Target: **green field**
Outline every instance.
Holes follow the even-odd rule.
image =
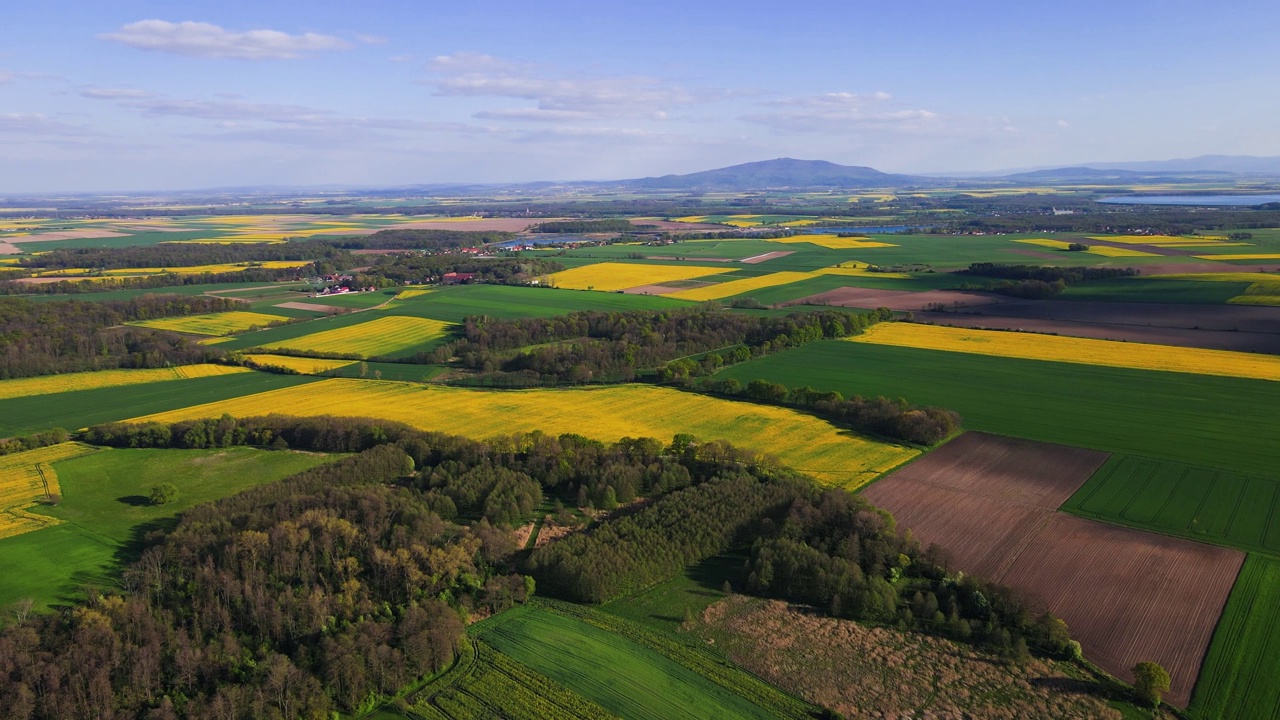
[[[637,594],[624,597],[601,606],[602,611],[669,633],[678,633],[687,614],[697,617],[710,605],[724,598],[723,583],[738,581],[746,557],[738,555],[722,555],[712,557],[687,569],[685,573]]]
[[[517,720],[611,720],[615,717],[597,705],[507,657],[482,642],[471,641],[464,644],[460,658],[452,669],[415,695],[411,716],[385,709],[368,720],[393,720],[407,717],[430,720],[487,720],[494,718]]]
[[[1273,522],[1280,499],[1280,478],[1253,476],[1217,469],[1129,455],[1114,455],[1063,505],[1063,509],[1083,516],[1247,550],[1280,553],[1280,522]]]
[[[240,447],[212,450],[110,449],[53,464],[64,496],[61,505],[34,511],[64,520],[64,524],[0,540],[0,605],[5,607],[22,598],[32,597],[40,607],[69,601],[84,584],[110,585],[120,561],[131,559],[131,545],[147,530],[168,525],[180,512],[199,503],[225,497],[260,484],[277,480],[328,461],[327,455],[291,452],[274,452]],[[151,487],[165,481],[178,487],[178,500],[163,506],[151,506],[146,502]]]
[[[717,376],[736,378],[745,383],[761,377],[793,387],[807,385],[823,390],[837,390],[846,395],[902,397],[916,404],[941,406],[961,413],[965,428],[1026,438],[1139,455],[1254,474],[1273,474],[1280,458],[1280,417],[1272,410],[1280,404],[1280,383],[1254,380],[1015,359],[837,341],[824,341],[730,367]]]
[[[1225,303],[1231,298],[1244,293],[1249,283],[1194,281],[1196,280],[1155,278],[1138,276],[1134,277],[1090,281],[1070,286],[1059,295],[1063,299],[1120,302],[1219,304]]]
[[[121,386],[0,400],[0,436],[20,435],[60,427],[73,431],[88,426],[225,399],[317,381],[315,377],[277,375],[266,373],[238,373],[228,375]]]
[[[1189,713],[1193,718],[1220,720],[1275,718],[1280,707],[1280,608],[1280,559],[1250,554],[1245,563],[1214,634],[1192,697]]]
[[[775,716],[684,666],[648,648],[584,622],[530,606],[522,606],[499,616],[479,633],[479,639],[522,664],[596,703],[620,717],[638,720],[695,720],[703,718],[771,718]]]

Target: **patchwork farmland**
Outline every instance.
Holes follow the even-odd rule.
[[[1106,458],[1104,453],[968,433],[865,490],[864,496],[892,513],[924,543],[938,543],[950,552],[958,569],[975,572],[1039,598],[1054,613],[1065,620],[1088,657],[1112,674],[1132,681],[1130,670],[1138,661],[1153,659],[1167,669],[1173,679],[1169,700],[1186,707],[1217,621],[1245,556],[1239,552],[1095,522],[1055,512],[1064,499],[1078,489]]]

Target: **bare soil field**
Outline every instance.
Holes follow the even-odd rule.
[[[774,251],[743,259],[739,262],[746,264],[756,264],[764,262],[789,255],[794,253],[794,251]]]
[[[59,231],[27,236],[18,241],[23,244],[40,242],[81,239],[128,237],[128,233],[123,233],[100,229],[81,229],[83,230]]]
[[[1141,660],[1155,660],[1168,670],[1172,679],[1168,701],[1182,708],[1187,705],[1214,630],[1245,557],[1243,552],[1113,525],[1056,512],[1047,524],[1027,542],[1000,582],[1033,593],[1066,622],[1090,659],[1112,674],[1132,682],[1129,668]]]
[[[1025,331],[1114,340],[1180,346],[1280,354],[1280,308],[1267,306],[1146,303],[1060,300],[1020,301],[1003,303],[997,307],[962,308],[959,312],[923,312],[918,319],[938,325]]]
[[[677,287],[669,285],[650,284],[626,289],[621,292],[629,294],[662,295],[678,292],[686,288]]]
[[[894,513],[901,528],[910,528],[924,545],[935,543],[949,550],[955,567],[1012,587],[1038,599],[1066,622],[1088,657],[1112,675],[1132,681],[1129,670],[1137,661],[1154,660],[1170,670],[1172,685],[1169,701],[1185,708],[1213,631],[1244,557],[1242,552],[1110,525],[1056,512],[1056,508],[1106,460],[1107,453],[968,432],[863,491],[869,501]]]
[[[707,608],[692,632],[712,643],[743,668],[811,702],[832,708],[847,718],[926,718],[933,720],[984,718],[1043,720],[1071,718],[1120,719],[1120,713],[1089,693],[1089,685],[1068,673],[1072,669],[1036,659],[1022,667],[1013,667],[964,645],[922,634],[864,626],[855,622],[819,616],[780,602],[734,595]]]
[[[349,312],[351,308],[313,303],[293,301],[274,305],[276,307],[308,311],[330,313],[342,313]]]
[[[997,315],[942,313],[925,312],[917,315],[917,320],[934,324],[961,327],[1020,331],[1109,340],[1272,354],[1280,354],[1280,334],[1273,334],[1159,327],[1147,327],[1078,322],[1063,320],[1022,318]]]
[[[865,308],[885,307],[898,311],[913,311],[920,310],[931,304],[939,303],[952,307],[970,307],[1010,302],[1009,298],[996,295],[973,292],[937,290],[919,292],[899,290],[890,290],[850,287],[844,287],[786,302],[783,306],[807,304]]]
[[[383,229],[436,229],[443,230],[520,232],[535,224],[560,220],[564,218],[484,218],[476,220],[456,221],[424,220],[398,223],[387,228],[375,228],[373,232]]]
[[[1051,512],[1061,506],[1110,456],[1106,452],[976,432],[967,432],[893,474],[892,479],[910,480],[974,494],[1034,506]],[[1028,473],[1028,468],[1035,468],[1035,473]]]

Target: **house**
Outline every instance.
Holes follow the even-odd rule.
[[[445,284],[454,284],[471,282],[476,278],[477,274],[475,273],[469,273],[447,272],[442,277],[442,282]]]

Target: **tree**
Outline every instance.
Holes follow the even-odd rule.
[[[168,504],[175,501],[178,496],[178,490],[176,486],[171,483],[159,483],[151,488],[149,499],[150,504],[158,506]]]
[[[1136,663],[1132,670],[1134,677],[1134,690],[1139,699],[1145,702],[1149,702],[1153,707],[1158,707],[1161,702],[1163,694],[1170,689],[1171,678],[1166,670],[1158,663],[1147,661]]]

